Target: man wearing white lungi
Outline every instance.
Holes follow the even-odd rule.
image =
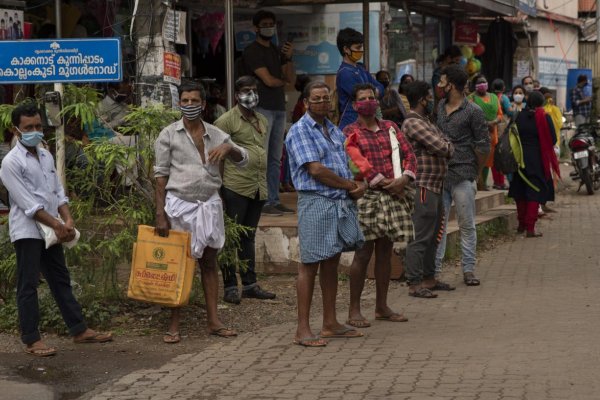
[[[180,107],[183,115],[182,119],[166,127],[159,135],[155,143],[156,213],[156,232],[162,236],[168,236],[169,229],[191,232],[191,246],[192,256],[198,259],[206,304],[208,329],[210,334],[225,337],[237,336],[237,332],[224,326],[217,316],[218,283],[217,252],[225,243],[223,212],[221,200],[218,193],[222,183],[220,168],[224,160],[228,158],[239,167],[245,166],[248,160],[246,151],[233,143],[228,135],[214,126],[202,121],[201,114],[205,104],[205,90],[201,85],[185,84],[179,87]],[[169,328],[163,339],[165,343],[177,343],[180,339],[179,330],[180,308],[173,308]]]

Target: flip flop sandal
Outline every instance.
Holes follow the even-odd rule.
[[[225,338],[234,337],[238,336],[237,332],[229,328],[223,327],[222,327],[215,330],[210,330],[209,333],[211,335]]]
[[[436,281],[436,283],[433,287],[429,288],[428,289],[432,291],[452,291],[456,289],[456,287],[454,287],[447,283],[439,281]]]
[[[527,232],[525,236],[527,238],[532,238],[541,237],[544,235],[540,232],[537,231],[533,232]]]
[[[179,332],[173,332],[175,333],[170,332],[166,332],[164,336],[163,337],[163,342],[168,344],[172,344],[179,343],[181,339],[180,336]]]
[[[94,335],[88,336],[81,338],[77,339],[73,339],[74,343],[80,344],[91,343],[103,343],[108,342],[113,340],[112,333],[102,333],[96,332]]]
[[[438,296],[437,294],[433,293],[430,289],[424,288],[420,288],[413,292],[409,292],[409,296],[415,297],[418,298],[437,298]]]
[[[353,320],[349,319],[346,322],[346,324],[356,328],[367,328],[371,326],[371,324],[368,320],[364,319],[360,320],[360,319]]]
[[[313,336],[315,337],[310,337],[299,339],[295,339],[293,340],[293,344],[302,346],[307,347],[323,347],[327,346],[328,342],[325,340],[317,336]]]
[[[363,337],[364,335],[363,333],[357,330],[352,327],[347,327],[347,326],[333,332],[330,334],[325,334],[321,331],[320,337],[323,338],[354,338]]]
[[[465,274],[464,275],[464,283],[468,286],[479,286],[480,284],[480,280],[475,277],[473,273],[467,273]]]
[[[382,320],[392,322],[406,322],[409,320],[403,314],[395,313],[394,313],[387,316],[380,316],[375,318],[378,320]]]
[[[57,350],[55,348],[42,345],[44,346],[38,347],[29,347],[24,349],[25,353],[32,355],[36,357],[46,357],[53,356],[57,354]]]

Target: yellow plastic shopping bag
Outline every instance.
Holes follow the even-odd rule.
[[[194,275],[196,261],[190,255],[190,233],[186,232],[170,230],[168,237],[162,237],[154,234],[154,227],[142,225],[138,226],[138,236],[133,248],[133,256],[128,291],[128,298],[175,307],[188,304]]]

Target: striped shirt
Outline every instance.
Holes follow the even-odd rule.
[[[451,185],[457,184],[466,180],[473,181],[477,179],[478,171],[478,157],[477,153],[487,155],[490,151],[490,136],[488,126],[483,112],[480,107],[470,102],[465,98],[459,108],[454,111],[449,115],[446,112],[446,100],[442,100],[438,107],[437,124],[440,129],[450,140],[454,146],[455,150],[453,155],[448,164],[448,170],[445,181]]]

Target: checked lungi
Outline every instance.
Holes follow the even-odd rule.
[[[308,191],[299,191],[298,196],[298,231],[301,262],[305,264],[317,263],[329,259],[342,252],[355,250],[361,247],[365,241],[359,225],[356,206],[352,199],[333,199]]]
[[[382,238],[386,238],[392,242],[409,242],[414,236],[412,217],[412,213],[414,209],[414,188],[406,187],[404,195],[400,198],[395,197],[385,190],[378,190],[368,189],[363,196],[358,201],[358,212],[360,225],[366,241]]]

